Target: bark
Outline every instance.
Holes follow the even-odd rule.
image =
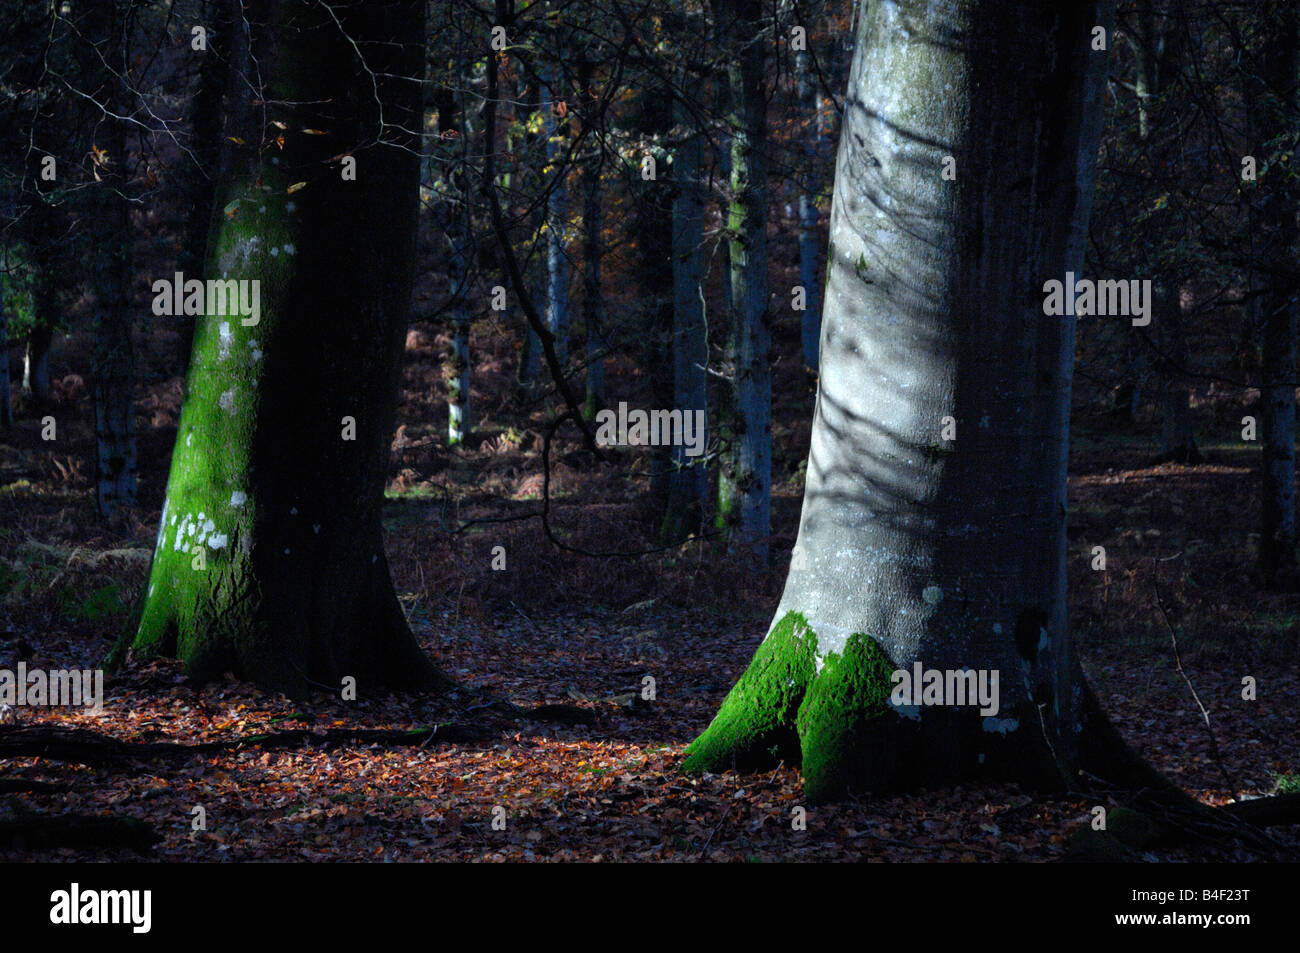
[[[569,266],[566,244],[568,225],[567,152],[566,148],[567,132],[559,128],[555,111],[556,97],[554,70],[548,67],[545,73],[546,77],[543,102],[546,143],[547,178],[553,180],[548,198],[546,230],[547,296],[546,326],[556,339],[555,348],[561,364],[567,363],[570,322],[569,295]]]
[[[523,324],[523,341],[517,378],[520,391],[528,397],[539,386],[543,348],[538,334],[524,317]],[[533,280],[528,288],[533,301],[545,300],[545,276],[538,277],[539,269],[533,268]],[[541,227],[542,215],[539,211],[534,217],[531,228],[534,244]],[[541,106],[534,94],[524,110],[526,116],[531,115]],[[515,155],[515,138],[507,132],[507,153]],[[521,96],[516,79],[514,91],[510,98],[512,102],[520,102]],[[510,181],[502,181],[502,192],[508,197],[510,193]],[[533,175],[527,174],[520,177],[526,179],[534,179]],[[531,140],[532,136],[524,135],[525,141]],[[528,154],[533,154],[530,148]]]
[[[1042,785],[1072,778],[1078,755],[1078,716],[1085,685],[1068,636],[1065,596],[1065,489],[1074,322],[1043,315],[1042,283],[1079,268],[1092,192],[1106,63],[1088,44],[1094,25],[1111,28],[1109,3],[1007,7],[991,0],[945,4],[868,2],[861,10],[832,203],[830,263],[822,335],[822,365],[796,555],[768,636],[707,730],[690,746],[686,769],[697,771],[777,762],[800,763],[810,799],[910,787],[984,773]],[[930,669],[999,672],[999,712],[985,717],[972,706],[896,706],[891,699],[893,670]],[[956,181],[940,178],[945,154],[957,159]],[[942,439],[947,417],[956,420],[955,440]]]
[[[216,183],[220,173],[222,115],[221,106],[226,83],[234,72],[226,67],[233,27],[232,0],[207,0],[203,7],[202,22],[207,30],[207,52],[193,54],[201,57],[197,82],[190,111],[193,137],[189,156],[185,158],[181,179],[182,191],[187,208],[184,231],[184,242],[178,266],[183,273],[196,276],[202,271],[212,219]],[[195,318],[191,316],[174,317],[181,335],[181,356],[187,362],[192,350]]]
[[[448,446],[456,446],[464,442],[470,431],[470,403],[471,365],[469,345],[471,324],[467,296],[472,250],[471,215],[469,200],[473,189],[468,147],[472,130],[463,92],[454,95],[459,149],[447,186],[448,241],[450,245],[452,298],[451,307],[452,340],[446,368],[448,387]],[[458,70],[457,86],[464,86],[468,79],[464,68]]]
[[[4,286],[0,283],[0,430],[8,430],[13,425],[13,413],[10,383],[10,360],[8,338],[8,327],[9,315],[4,297]]]
[[[96,447],[96,508],[102,516],[112,515],[120,505],[134,503],[137,489],[137,459],[134,397],[134,361],[131,314],[132,240],[127,194],[125,133],[120,121],[110,119],[101,133],[108,157],[107,164],[100,170],[90,200],[94,243],[93,260],[93,291],[95,298],[93,383]],[[119,3],[103,6],[92,21],[108,63],[123,70],[120,38],[124,27]],[[112,74],[102,77],[108,111],[120,113],[122,94]]]
[[[23,395],[30,398],[38,408],[51,404],[52,392],[49,360],[53,335],[51,323],[53,312],[52,308],[43,306],[39,298],[44,297],[38,288],[34,293],[35,320],[28,334],[24,357],[22,388]],[[46,270],[45,266],[38,266],[39,273]],[[52,289],[49,295],[52,305],[53,293]],[[38,284],[45,279],[38,275]],[[43,320],[41,314],[48,315]]]
[[[802,50],[796,57],[796,81],[799,106],[802,117],[808,124],[808,133],[804,141],[804,165],[800,177],[803,186],[799,195],[799,224],[798,239],[800,284],[805,290],[805,309],[801,315],[801,347],[805,366],[814,373],[818,370],[818,355],[821,319],[822,295],[816,266],[821,255],[821,245],[818,234],[819,213],[817,207],[817,195],[821,178],[821,144],[823,140],[820,101],[811,73],[811,53]]]
[[[419,159],[420,88],[405,77],[422,76],[423,6],[418,0],[389,0],[360,10],[293,0],[260,0],[246,5],[261,105],[254,111],[226,100],[247,125],[244,142],[257,142],[265,121],[286,125],[284,150],[242,150],[218,189],[219,214],[208,256],[208,278],[260,281],[260,318],[254,325],[228,304],[200,319],[143,612],[130,647],[135,657],[176,656],[199,681],[226,671],[298,697],[314,684],[336,690],[345,676],[355,677],[359,698],[383,685],[412,689],[445,688],[449,682],[419,650],[396,599],[383,548],[381,512],[414,267]],[[342,179],[341,150],[356,157],[356,181]]]
[[[703,198],[700,177],[703,154],[703,138],[684,102],[674,97],[674,120],[686,137],[677,150],[673,174],[676,191],[672,211],[673,340],[672,345],[674,408],[688,415],[707,410],[707,332],[703,298]],[[688,457],[684,446],[672,447],[666,510],[660,532],[661,545],[679,544],[700,530],[708,489],[706,456]],[[679,88],[688,90],[688,77],[684,72],[679,78]]]
[[[604,164],[602,150],[598,156],[589,161],[583,172],[583,318],[586,343],[586,416],[592,420],[605,403],[604,346],[604,307],[601,270],[603,252],[602,241],[601,172]],[[596,120],[595,114],[597,99],[592,88],[593,70],[590,58],[584,54],[579,68],[579,87],[582,98],[584,127],[589,128]]]
[[[1262,507],[1258,567],[1266,587],[1291,590],[1300,585],[1296,556],[1296,503],[1295,478],[1297,315],[1300,310],[1297,289],[1273,275],[1260,299],[1261,384],[1260,388]],[[1255,155],[1263,156],[1263,144],[1291,129],[1290,115],[1300,67],[1297,14],[1293,3],[1279,3],[1271,11],[1274,29],[1269,30],[1261,55],[1260,86],[1248,90],[1253,131],[1259,144]],[[1262,174],[1256,199],[1264,260],[1275,261],[1294,257],[1297,237],[1296,190],[1284,169],[1275,166]]]
[[[770,340],[767,280],[765,124],[764,59],[756,8],[742,0],[722,0],[719,10],[735,24],[742,42],[729,66],[732,196],[728,217],[731,296],[732,300],[730,341],[733,364],[728,412],[721,420],[723,456],[720,469],[716,526],[727,535],[731,547],[746,546],[759,560],[767,561],[770,526],[771,458],[771,390],[769,360]]]

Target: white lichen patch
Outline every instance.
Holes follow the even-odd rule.
[[[218,402],[221,409],[229,413],[234,411],[234,401],[235,397],[233,388],[222,393]]]
[[[218,331],[219,336],[218,357],[218,361],[223,361],[229,358],[230,354],[230,349],[233,339],[231,328],[229,322],[221,322]]]
[[[233,507],[241,507],[247,500],[247,495],[242,491],[237,490],[231,493],[230,504]]]
[[[223,533],[215,533],[207,540],[207,545],[212,549],[222,549],[227,545],[228,539],[227,535]]]
[[[942,600],[944,596],[943,590],[938,586],[932,583],[924,588],[922,592],[922,597],[925,602],[930,605],[938,605]]]

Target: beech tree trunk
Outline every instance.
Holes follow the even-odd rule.
[[[820,98],[817,94],[811,74],[811,54],[806,50],[798,53],[795,60],[798,101],[802,118],[809,123],[807,137],[804,143],[804,167],[800,172],[800,179],[804,184],[800,191],[798,208],[799,224],[798,238],[800,283],[805,293],[805,309],[801,314],[801,347],[805,366],[815,373],[818,369],[818,356],[822,302],[822,289],[818,277],[817,265],[822,253],[817,230],[819,218],[817,199],[821,181],[821,146],[823,135]]]
[[[767,277],[765,124],[764,59],[757,9],[743,0],[722,0],[718,11],[735,25],[736,49],[729,68],[731,153],[730,183],[732,195],[728,218],[731,301],[731,352],[733,364],[730,394],[720,421],[722,452],[715,526],[726,534],[731,546],[744,545],[763,562],[767,560],[770,529],[771,458],[771,376],[769,362],[770,338]]]
[[[1065,593],[1067,439],[1075,320],[1044,316],[1042,284],[1079,268],[1093,185],[1107,54],[1090,49],[1093,27],[1111,28],[1109,3],[1011,5],[985,0],[938,5],[909,0],[863,3],[836,169],[819,385],[795,559],[768,635],[708,729],[691,745],[685,767],[693,771],[799,763],[810,800],[914,786],[986,773],[1035,784],[1074,777],[1086,691],[1068,634]],[[926,669],[999,672],[997,714],[981,715],[974,706],[895,705],[892,672]],[[946,154],[956,158],[956,181],[941,178]]]
[[[703,155],[703,140],[692,116],[679,97],[674,97],[674,120],[678,130],[691,130],[677,150],[673,171],[675,190],[672,214],[673,339],[672,344],[674,407],[687,415],[707,410],[707,333],[703,295],[703,199],[700,178]],[[706,456],[688,457],[685,445],[672,447],[666,509],[659,537],[663,545],[679,544],[701,528],[708,487]],[[690,89],[687,73],[679,76],[678,89]]]
[[[228,96],[227,109],[244,142],[259,143],[266,122],[284,123],[284,149],[240,148],[219,188],[207,273],[209,279],[260,280],[260,318],[254,323],[231,305],[200,318],[143,612],[130,647],[135,657],[176,656],[199,681],[226,671],[298,697],[313,684],[335,689],[350,675],[360,696],[384,685],[412,689],[445,688],[448,679],[419,651],[396,598],[383,549],[381,511],[413,276],[420,158],[421,90],[424,32],[424,4],[417,0],[380,0],[361,8],[293,0],[246,0],[245,11],[257,72],[247,74],[258,104]],[[340,154],[355,158],[355,179],[344,179],[351,165]]]
[[[556,114],[556,97],[554,69],[548,66],[544,72],[545,86],[543,95],[544,125],[546,136],[546,180],[554,179],[548,198],[546,227],[547,241],[547,299],[546,320],[547,328],[555,337],[556,355],[561,366],[567,363],[570,320],[569,297],[569,264],[567,256],[568,206],[566,132],[560,130]]]

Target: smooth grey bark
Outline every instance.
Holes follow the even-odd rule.
[[[820,189],[823,131],[821,103],[811,73],[811,53],[805,50],[796,55],[796,83],[800,116],[809,123],[809,132],[804,141],[804,165],[799,177],[803,186],[799,193],[798,220],[799,280],[805,295],[805,308],[801,315],[801,346],[804,364],[813,372],[817,372],[822,302],[822,291],[817,272],[822,253],[818,232],[819,213],[817,207],[817,194]]]
[[[703,410],[707,421],[707,331],[703,295],[703,197],[700,177],[703,158],[703,138],[689,109],[679,96],[674,98],[674,121],[682,136],[673,164],[675,194],[672,211],[673,340],[672,345],[674,409],[682,410],[684,416]],[[679,544],[701,528],[708,490],[708,473],[705,456],[689,457],[683,445],[672,447],[666,508],[659,538],[664,545]],[[678,88],[689,89],[687,74],[680,74]]]
[[[726,535],[732,549],[742,545],[762,561],[767,561],[770,531],[771,457],[771,382],[769,361],[770,339],[767,276],[767,193],[765,149],[766,135],[764,57],[758,9],[744,0],[720,0],[718,11],[733,24],[735,47],[728,73],[731,99],[728,121],[731,134],[731,199],[727,222],[730,258],[732,374],[726,412],[720,419],[723,454],[720,468],[716,525]]]
[[[568,221],[567,157],[564,145],[567,134],[560,131],[556,115],[556,82],[553,68],[548,66],[544,71],[543,105],[546,142],[547,180],[553,179],[547,203],[546,244],[547,286],[546,327],[555,337],[556,354],[562,366],[567,362],[570,323],[569,294],[569,266],[566,244]]]
[[[542,346],[539,336],[525,318],[522,322],[523,337],[517,376],[517,383],[520,391],[529,396],[540,383]],[[538,277],[539,268],[534,267],[529,269],[528,265],[533,256],[529,254],[529,259],[524,262],[525,271],[532,274],[529,292],[534,301],[545,300],[545,276]],[[501,192],[509,197],[512,183],[517,176],[513,173],[502,173]],[[539,210],[532,219],[531,228],[533,242],[539,232],[545,215]],[[540,97],[530,96],[530,101],[523,106],[524,117],[529,116],[541,107],[537,101]],[[510,103],[518,103],[522,100],[517,73],[513,83],[513,91],[509,97]],[[516,151],[516,136],[507,130],[506,138],[507,152],[513,155]],[[526,165],[525,170],[518,175],[519,179],[530,182],[540,180],[540,176],[533,175]],[[525,133],[522,138],[531,146],[531,137]],[[516,312],[512,306],[510,313]]]
[[[870,1],[863,3],[836,169],[819,385],[795,557],[766,643],[707,731],[692,745],[687,769],[708,770],[765,758],[768,747],[803,764],[805,790],[815,800],[990,772],[1036,783],[1074,778],[1085,690],[1069,635],[1065,596],[1066,473],[1075,319],[1044,316],[1042,284],[1080,267],[1100,130],[1107,54],[1090,50],[1091,29],[1111,26],[1108,2],[1012,6],[990,0],[944,3]],[[972,708],[888,705],[890,667],[908,670],[917,662],[934,669],[978,669],[1000,672],[1000,711],[984,719]],[[945,154],[956,157],[956,181],[940,178]],[[814,642],[805,660],[794,643],[805,635]],[[956,439],[943,439],[951,417]]]

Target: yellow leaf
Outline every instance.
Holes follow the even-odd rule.
[[[292,194],[307,186],[305,182],[297,182],[290,185],[286,190],[286,194]]]
[[[283,122],[276,120],[274,120],[270,123],[277,128],[283,130],[287,129],[287,125]]]
[[[321,130],[310,128],[302,128],[302,133],[309,135],[325,135],[326,133]]]
[[[232,142],[238,145],[243,146],[247,143],[241,138],[233,136],[228,136],[227,139]]]

